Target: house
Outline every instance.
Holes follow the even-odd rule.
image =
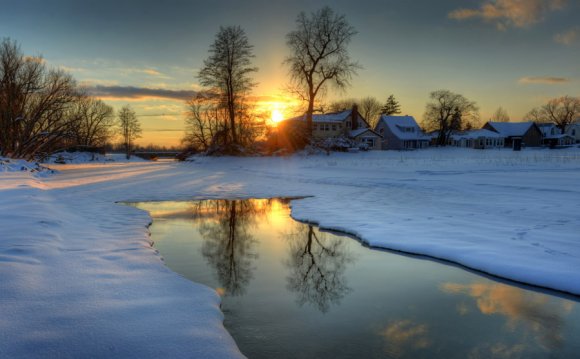
[[[392,149],[395,150],[425,148],[429,146],[430,141],[430,137],[423,133],[423,132],[415,120],[412,116],[392,116],[382,115],[379,120],[375,128],[375,132],[382,136],[382,150]]]
[[[448,145],[458,147],[479,149],[498,148],[504,147],[504,137],[500,134],[496,132],[485,129],[480,129],[451,134]]]
[[[339,138],[347,138],[353,141],[362,148],[373,150],[381,150],[381,136],[370,128],[367,121],[359,114],[357,106],[353,106],[353,108],[348,110],[338,112],[322,114],[312,114],[312,138],[320,140]],[[293,122],[302,123],[306,123],[306,115],[304,115],[283,121],[291,123]]]
[[[539,123],[538,126],[541,131],[543,136],[542,141],[542,145],[551,147],[564,146],[568,146],[574,144],[575,138],[568,134],[562,134],[562,132],[555,124],[551,123]]]
[[[576,143],[580,143],[580,123],[576,123],[568,126],[568,127],[566,130],[566,134],[570,135],[573,139],[575,144]],[[577,120],[580,122],[580,119]]]
[[[516,149],[518,149],[523,146],[532,147],[539,147],[542,143],[542,133],[538,126],[533,122],[498,122],[488,121],[483,127],[483,129],[494,131],[504,137],[504,146]]]

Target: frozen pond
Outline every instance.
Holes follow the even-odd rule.
[[[498,281],[464,269],[432,260],[367,248],[354,239],[334,233],[320,231],[317,227],[295,221],[290,216],[289,199],[261,199],[257,200],[212,200],[181,202],[146,202],[133,205],[150,212],[154,222],[150,228],[152,239],[170,268],[188,278],[216,289],[222,296],[222,310],[225,315],[224,325],[235,339],[241,351],[250,358],[361,358],[382,357],[405,358],[574,358],[580,351],[580,312],[577,298],[539,291],[504,281]]]

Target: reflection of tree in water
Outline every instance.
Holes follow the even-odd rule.
[[[297,301],[299,305],[309,303],[315,306],[322,312],[327,312],[331,304],[339,304],[340,300],[351,290],[347,285],[344,273],[348,263],[353,262],[353,256],[348,250],[344,239],[336,236],[328,236],[322,232],[316,232],[312,225],[297,224],[295,228],[288,236],[290,243],[290,257],[286,264],[290,269],[290,273],[287,279],[287,289],[298,294]]]
[[[202,247],[202,253],[210,265],[214,267],[221,286],[225,289],[227,294],[234,296],[243,294],[246,287],[252,278],[254,269],[253,262],[258,256],[255,250],[256,241],[251,234],[251,229],[254,225],[257,217],[264,214],[271,205],[269,200],[209,200],[194,203],[192,208],[193,218],[199,221],[199,232],[204,240]]]

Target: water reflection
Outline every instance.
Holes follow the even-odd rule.
[[[199,233],[203,239],[202,250],[203,256],[213,268],[222,287],[221,291],[232,296],[242,295],[253,277],[254,262],[258,257],[256,246],[257,240],[253,237],[251,228],[255,223],[256,218],[264,214],[269,208],[268,201],[262,202],[235,200],[221,200],[219,201],[200,201],[192,203],[190,210],[192,217],[197,220]]]
[[[348,264],[353,262],[354,257],[348,250],[344,238],[333,236],[329,238],[326,233],[315,230],[313,226],[297,223],[294,227],[286,236],[289,243],[289,258],[286,262],[290,272],[287,278],[287,289],[297,294],[297,303],[302,306],[306,303],[311,304],[322,312],[327,312],[332,304],[339,304],[341,299],[351,290],[346,281],[345,270]]]
[[[418,324],[408,320],[400,320],[390,324],[378,334],[384,338],[386,343],[386,352],[389,357],[397,358],[401,357],[409,351],[414,351],[427,348],[431,346],[432,342],[428,337],[429,331],[427,324]]]
[[[369,358],[373,357],[418,358],[536,358],[551,357],[574,358],[580,350],[580,313],[575,306],[576,301],[500,283],[453,266],[366,248],[350,238],[319,230],[315,227],[291,220],[288,200],[231,200],[139,203],[138,207],[149,211],[154,220],[150,229],[153,240],[169,266],[194,281],[223,290],[222,308],[225,313],[225,325],[235,339],[243,353],[252,358]]]
[[[566,300],[554,299],[545,295],[519,289],[519,288],[498,283],[480,283],[476,282],[469,284],[445,283],[440,286],[445,293],[467,295],[475,300],[476,307],[482,314],[489,315],[499,314],[506,317],[506,326],[512,332],[517,330],[527,332],[533,335],[536,343],[546,349],[555,350],[561,348],[564,342],[563,329],[566,315],[571,312],[574,303]],[[499,352],[508,352],[515,351],[520,352],[521,348],[514,347],[508,350],[505,346],[500,346],[501,350],[495,350]]]

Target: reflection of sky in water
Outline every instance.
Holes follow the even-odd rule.
[[[135,206],[149,211],[154,220],[151,228],[152,238],[169,267],[189,278],[215,288],[223,297],[224,323],[244,353],[253,358],[331,357],[336,358],[370,357],[417,358],[514,358],[573,357],[580,349],[580,315],[573,301],[496,282],[459,268],[431,261],[365,248],[353,239],[328,233],[290,219],[289,200],[263,199],[257,200],[170,202],[139,203]]]

